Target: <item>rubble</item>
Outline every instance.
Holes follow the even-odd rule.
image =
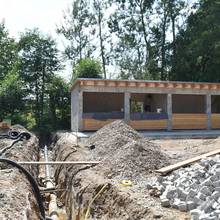
[[[170,206],[173,208],[179,209],[181,211],[189,211],[193,220],[203,220],[220,219],[220,155],[218,155],[209,158],[205,158],[198,162],[188,167],[182,168],[178,170],[174,171],[169,175],[162,177],[163,176],[158,177],[157,181],[150,186],[150,188],[156,188],[160,191],[161,195],[160,197],[162,206],[166,207]]]
[[[137,182],[140,178],[144,178],[148,174],[155,170],[160,168],[169,164],[169,159],[168,155],[164,154],[158,146],[152,143],[147,139],[141,136],[133,129],[122,121],[115,121],[101,129],[88,139],[88,145],[94,145],[95,149],[91,150],[89,156],[91,160],[100,160],[103,162],[96,167],[101,170],[107,176],[111,178],[122,179],[128,179]]]
[[[89,219],[99,219],[103,220],[108,219],[118,219],[125,220],[134,219],[138,220],[151,219],[150,215],[149,204],[147,193],[147,183],[146,179],[150,173],[157,169],[169,164],[169,157],[161,151],[159,147],[141,136],[133,129],[122,121],[116,121],[105,126],[91,136],[88,140],[85,148],[74,145],[73,139],[70,134],[63,134],[66,138],[59,137],[54,146],[55,160],[92,160],[101,161],[100,165],[92,166],[76,166],[63,169],[57,168],[55,174],[55,178],[59,188],[67,188],[68,193],[73,186],[74,192],[74,201],[73,210],[67,209],[68,213],[77,213],[77,208],[85,209],[90,201],[96,194],[101,185],[109,184],[107,188],[91,206],[91,215]],[[66,195],[60,195],[61,200],[66,203],[66,207],[70,207],[70,200],[68,200]],[[131,181],[131,187],[126,187],[121,184],[121,180],[127,180]],[[82,204],[77,204],[79,194],[82,195]]]

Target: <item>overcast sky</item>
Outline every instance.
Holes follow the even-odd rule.
[[[57,25],[59,25],[62,21],[63,15],[63,11],[67,10],[67,7],[71,5],[72,0],[0,0],[0,21],[4,18],[6,27],[9,31],[10,35],[19,38],[19,33],[23,32],[26,28],[30,29],[36,27],[37,27],[43,32],[51,35],[56,38],[59,45],[59,49],[62,49],[62,42],[60,38],[56,34],[55,30]],[[70,71],[68,67],[64,74],[65,79],[70,76]]]

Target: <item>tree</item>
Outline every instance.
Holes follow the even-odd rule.
[[[90,25],[93,19],[89,10],[88,11],[89,6],[89,2],[86,0],[74,0],[71,8],[70,8],[65,12],[64,17],[64,24],[63,24],[59,27],[57,29],[58,34],[62,34],[69,42],[69,45],[66,46],[64,54],[73,62],[73,65],[78,59],[82,59],[90,56],[93,50],[90,43],[91,41],[91,29],[88,28]]]
[[[14,65],[14,66],[10,72],[5,76],[3,80],[0,81],[0,107],[1,105],[0,112],[0,118],[4,118],[7,117],[11,118],[13,123],[19,121],[21,114],[22,109],[23,111],[24,105],[24,99],[26,95],[25,91],[23,89],[23,83],[18,74],[17,67],[17,65]]]
[[[89,58],[87,58],[79,60],[75,67],[73,71],[73,80],[77,78],[101,78],[102,74],[102,72],[100,62]]]
[[[218,1],[214,0],[201,0],[197,11],[191,14],[187,20],[186,30],[182,30],[176,40],[176,58],[178,61],[176,65],[176,71],[172,75],[172,80],[197,81],[202,81],[213,82],[220,81],[220,39],[220,6]]]
[[[70,123],[71,119],[70,114],[70,99],[69,84],[64,81],[61,77],[54,75],[56,76],[53,76],[49,84],[47,89],[49,106],[49,114],[50,130],[65,129],[69,129],[70,127]]]
[[[21,62],[21,76],[26,84],[26,88],[28,92],[30,97],[34,97],[34,108],[36,123],[39,128],[43,127],[43,121],[44,111],[46,107],[45,104],[46,88],[48,83],[49,83],[55,72],[61,69],[61,67],[59,59],[58,52],[55,41],[50,37],[44,36],[36,29],[32,30],[27,30],[21,37],[19,44],[19,51]]]
[[[12,70],[13,66],[17,59],[17,45],[14,39],[9,37],[9,34],[6,29],[5,26],[4,22],[3,22],[1,23],[0,24],[0,64],[0,80],[2,80],[8,73],[8,72]]]
[[[150,33],[153,11],[154,0],[129,0],[125,1],[121,0],[114,0],[115,4],[117,5],[117,9],[110,19],[109,23],[112,33],[116,34],[118,41],[117,45],[114,52],[116,61],[116,64],[120,67],[123,77],[127,78],[144,79],[152,79],[154,75],[152,72],[155,68],[155,61],[151,43],[151,31]]]
[[[108,43],[109,38],[109,34],[107,34],[108,30],[106,30],[107,28],[107,24],[106,19],[104,14],[107,9],[107,4],[105,1],[97,0],[93,0],[93,15],[94,19],[95,27],[97,26],[98,31],[97,32],[97,36],[99,40],[100,54],[100,55],[102,62],[102,68],[104,76],[104,78],[107,78],[106,70],[107,60],[107,51],[106,53],[107,48],[106,44]],[[96,29],[97,28],[93,29],[96,30]],[[108,45],[109,47],[109,44]]]

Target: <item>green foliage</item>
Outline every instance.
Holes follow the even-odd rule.
[[[20,78],[17,72],[16,65],[4,78],[4,79],[0,81],[0,107],[1,105],[0,112],[0,118],[8,118],[12,119],[12,123],[16,122],[20,117],[20,113],[24,107],[24,103],[25,93],[23,90],[23,83]]]
[[[70,123],[71,119],[70,114],[70,99],[69,84],[65,82],[62,78],[57,76],[53,76],[48,86],[48,90],[47,92],[49,96],[48,98],[49,106],[49,112],[48,112],[50,123],[50,130],[65,129],[69,129],[70,127]]]
[[[180,33],[177,40],[177,63],[176,70],[172,74],[172,79],[174,80],[195,81],[220,82],[220,71],[219,73],[220,65],[220,6],[217,1],[209,0],[201,0],[199,7],[196,13],[190,15],[187,21],[187,28]]]
[[[55,41],[50,37],[45,36],[40,33],[37,29],[26,31],[21,37],[19,44],[19,51],[21,63],[21,75],[25,83],[28,92],[34,99],[34,104],[33,108],[37,129],[43,129],[47,124],[45,121],[45,112],[47,112],[47,108],[46,101],[48,95],[46,91],[47,91],[47,87],[53,77],[55,72],[61,69],[61,66]]]
[[[8,33],[5,27],[5,25],[2,21],[2,23],[0,23],[0,79],[1,81],[4,77],[13,67],[14,62],[16,62],[17,58],[17,45],[14,39],[10,38]]]
[[[69,42],[69,43],[66,47],[64,52],[65,56],[69,59],[74,63],[79,59],[81,59],[90,56],[92,52],[94,49],[91,45],[90,43],[91,39],[91,32],[92,30],[88,28],[92,23],[93,17],[92,18],[91,13],[89,10],[89,1],[87,0],[74,0],[71,8],[70,8],[65,12],[64,17],[64,24],[57,28],[57,33],[58,33],[64,36]]]
[[[102,69],[99,61],[94,60],[89,58],[85,58],[78,61],[78,62],[75,66],[73,72],[73,80],[77,78],[102,78]]]

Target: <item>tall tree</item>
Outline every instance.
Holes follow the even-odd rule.
[[[72,6],[65,12],[64,17],[64,22],[61,26],[57,28],[57,32],[62,35],[68,40],[69,44],[66,46],[65,51],[65,55],[66,55],[68,59],[72,60],[73,64],[78,60],[90,56],[93,50],[90,43],[91,41],[91,29],[89,29],[89,27],[93,19],[93,18],[89,9],[90,8],[88,0],[74,0]]]
[[[9,71],[6,75],[3,80],[0,81],[0,107],[1,105],[0,112],[0,119],[7,117],[11,118],[13,123],[18,122],[20,118],[21,114],[21,112],[24,108],[24,99],[26,95],[26,94],[23,88],[23,83],[18,73],[17,65],[15,64],[11,71]]]
[[[47,89],[49,106],[48,111],[49,119],[48,117],[49,125],[49,129],[51,130],[64,129],[69,129],[70,127],[70,120],[71,122],[70,115],[70,99],[69,84],[64,81],[61,77],[54,75],[56,76],[53,76],[48,85]]]
[[[93,8],[94,26],[95,30],[97,33],[97,36],[99,40],[100,55],[102,64],[102,68],[104,76],[104,78],[107,78],[106,70],[106,66],[108,62],[108,57],[107,47],[110,47],[109,41],[110,37],[109,38],[109,33],[107,25],[107,20],[105,16],[105,13],[107,9],[107,2],[105,1],[97,0],[93,0],[93,5],[92,10]],[[97,31],[96,30],[96,26],[97,27]]]
[[[182,30],[180,34],[176,40],[176,59],[179,61],[176,65],[176,72],[172,75],[172,79],[176,80],[193,81],[204,81],[213,82],[220,81],[220,71],[219,73],[220,65],[220,10],[220,6],[219,1],[215,0],[201,0],[197,11],[191,14],[187,20],[186,30]]]
[[[37,124],[37,126],[41,128],[43,125],[43,118],[45,106],[46,87],[49,82],[56,71],[60,70],[61,67],[59,59],[58,52],[55,41],[50,37],[44,36],[36,29],[32,30],[27,30],[21,37],[19,44],[20,53],[21,61],[21,75],[26,84],[26,88],[29,94],[34,97],[35,101],[35,117]]]
[[[17,50],[17,45],[14,39],[10,37],[8,31],[6,30],[4,22],[0,23],[0,80],[2,80],[6,75],[13,67],[14,63],[16,62],[18,57]]]
[[[152,52],[150,32],[150,28],[152,9],[154,0],[130,0],[126,1],[120,0],[114,0],[115,4],[117,5],[117,9],[111,17],[109,24],[112,32],[116,34],[118,41],[115,52],[117,63],[119,65],[124,76],[128,78],[131,77],[142,79],[152,78],[151,71],[154,67],[155,63]]]

